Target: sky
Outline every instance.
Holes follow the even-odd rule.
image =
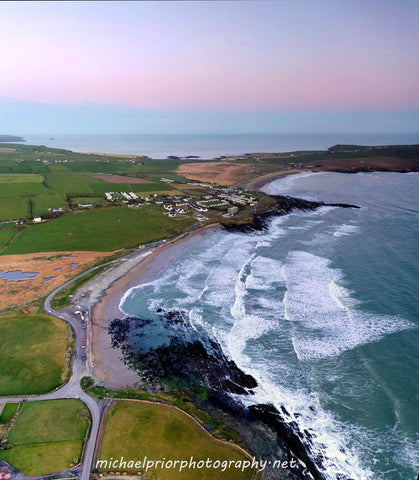
[[[20,134],[31,133],[309,133],[358,133],[419,132],[419,3],[415,0],[287,0],[173,1],[90,2],[0,2],[0,133]]]

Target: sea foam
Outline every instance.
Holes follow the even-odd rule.
[[[338,355],[346,351],[381,339],[386,335],[414,327],[412,323],[401,318],[393,316],[380,315],[362,310],[357,301],[351,296],[351,292],[342,284],[344,280],[342,272],[338,269],[332,268],[330,260],[304,251],[293,251],[289,255],[283,270],[287,291],[284,298],[286,319],[295,323],[295,328],[292,341],[299,360],[310,361],[326,357]]]

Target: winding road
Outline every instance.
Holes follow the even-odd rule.
[[[51,302],[55,295],[72,283],[98,269],[115,264],[123,263],[160,247],[174,242],[188,233],[213,226],[215,222],[208,225],[195,224],[186,228],[179,234],[170,239],[160,240],[147,245],[142,249],[135,248],[133,252],[124,257],[113,260],[89,269],[61,285],[49,294],[44,303],[44,308],[47,313],[63,320],[71,325],[75,333],[75,339],[72,363],[72,373],[68,382],[64,385],[51,392],[45,394],[34,396],[29,395],[0,397],[0,407],[9,402],[34,401],[53,400],[71,398],[78,399],[84,403],[91,413],[91,429],[85,448],[81,466],[80,480],[89,480],[91,472],[100,424],[105,407],[104,403],[84,392],[80,385],[80,379],[90,373],[90,366],[89,349],[83,341],[86,335],[81,322],[71,311],[72,309],[58,311],[52,308]],[[89,329],[90,320],[88,311],[86,320]],[[87,360],[81,357],[87,352]],[[254,213],[257,209],[253,207],[250,213]]]
[[[82,356],[85,352],[83,338],[87,335],[83,329],[81,321],[72,314],[65,311],[57,311],[51,307],[51,302],[55,295],[72,283],[97,269],[117,263],[125,261],[130,257],[138,255],[139,251],[135,249],[134,253],[120,259],[116,259],[90,269],[80,274],[63,284],[48,295],[44,304],[44,308],[47,313],[63,320],[71,325],[75,333],[75,339],[72,363],[72,373],[68,382],[64,385],[51,392],[45,394],[34,396],[27,395],[23,396],[14,396],[0,397],[0,406],[9,402],[34,401],[73,398],[81,400],[89,410],[91,414],[91,427],[89,437],[87,441],[82,462],[80,480],[88,480],[90,476],[99,428],[103,412],[105,407],[100,401],[84,392],[80,385],[80,379],[88,374],[87,367],[89,360],[83,360]],[[157,242],[145,248],[150,249],[155,248],[161,244],[161,242]],[[87,324],[91,319],[86,317]],[[141,249],[142,254],[146,249]]]
[[[100,424],[105,405],[97,399],[84,392],[80,385],[81,378],[89,374],[90,358],[83,359],[82,355],[86,353],[86,344],[82,341],[86,336],[86,332],[83,328],[82,323],[71,311],[73,309],[58,311],[52,308],[51,303],[55,295],[74,282],[100,268],[125,262],[151,251],[159,247],[173,242],[194,230],[205,228],[198,224],[186,228],[183,232],[168,240],[160,240],[152,243],[140,249],[135,248],[133,252],[121,258],[115,259],[92,268],[74,277],[57,288],[49,294],[44,303],[44,308],[47,313],[63,320],[71,325],[75,333],[74,349],[72,363],[72,373],[68,382],[64,385],[49,393],[33,396],[29,395],[0,397],[0,407],[9,402],[34,401],[53,400],[71,398],[78,399],[84,403],[91,413],[91,427],[89,437],[87,441],[81,465],[80,480],[89,480],[93,461]],[[89,313],[86,313],[87,326],[90,322]]]

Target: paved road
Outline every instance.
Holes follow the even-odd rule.
[[[69,323],[73,327],[75,334],[74,354],[72,364],[72,373],[70,379],[66,384],[54,391],[49,393],[37,396],[24,396],[0,397],[0,405],[10,402],[51,400],[56,399],[75,398],[81,400],[87,407],[90,410],[92,423],[89,437],[87,441],[83,459],[82,460],[82,472],[80,476],[80,480],[89,480],[92,467],[93,458],[101,419],[104,408],[100,401],[85,393],[80,386],[80,381],[82,377],[88,374],[89,356],[86,360],[82,359],[82,355],[86,353],[87,348],[82,348],[85,343],[82,339],[87,339],[86,332],[79,318],[75,315],[71,313],[72,309],[61,311],[54,310],[51,306],[51,302],[55,295],[72,283],[97,269],[117,263],[122,263],[156,248],[173,242],[186,233],[205,228],[199,224],[195,224],[186,228],[183,232],[168,240],[161,240],[148,245],[141,249],[134,249],[133,253],[126,256],[120,259],[116,259],[90,269],[80,274],[63,284],[48,295],[44,304],[45,311],[49,314],[61,319]],[[91,318],[86,318],[88,324]]]
[[[140,249],[134,249],[133,253],[119,259],[112,260],[108,262],[90,269],[80,274],[63,284],[48,295],[45,301],[44,306],[46,312],[69,323],[73,328],[75,333],[74,354],[72,362],[72,373],[68,382],[58,389],[46,394],[35,396],[16,396],[0,397],[0,405],[10,402],[51,400],[56,399],[75,398],[81,400],[91,412],[91,428],[89,437],[87,441],[82,462],[82,472],[80,476],[80,480],[88,480],[90,476],[100,423],[104,407],[100,401],[84,392],[80,386],[80,381],[82,377],[88,374],[89,357],[87,360],[82,359],[82,355],[86,353],[85,343],[82,339],[87,339],[87,333],[83,328],[81,320],[75,315],[71,313],[73,309],[68,309],[65,311],[57,311],[51,307],[51,302],[54,296],[66,287],[77,280],[97,269],[117,263],[122,263],[146,252],[176,240],[177,238],[185,233],[198,229],[201,225],[193,225],[180,234],[169,240],[162,240],[148,245],[144,248]],[[90,319],[87,312],[86,318],[88,324]]]
[[[65,284],[49,295],[45,303],[45,310],[50,314],[62,319],[73,326],[76,336],[72,366],[72,373],[68,382],[60,388],[49,393],[37,396],[24,396],[4,397],[0,398],[0,405],[8,402],[25,400],[32,401],[73,398],[81,400],[87,407],[91,414],[91,428],[89,437],[86,446],[82,466],[81,480],[89,480],[95,447],[100,423],[103,410],[101,403],[96,399],[85,393],[80,386],[80,381],[82,377],[86,375],[86,363],[81,357],[85,349],[82,348],[85,332],[79,319],[69,313],[59,312],[51,308],[50,303],[53,296],[65,286]]]
[[[10,402],[17,401],[34,401],[58,399],[73,398],[81,400],[87,407],[91,414],[91,428],[89,437],[86,446],[82,463],[82,472],[80,476],[80,480],[88,480],[91,472],[94,452],[96,444],[100,422],[103,411],[103,406],[98,400],[85,393],[80,386],[80,379],[87,374],[87,369],[86,360],[82,360],[82,355],[85,354],[86,349],[81,347],[86,344],[82,340],[86,338],[86,331],[83,327],[80,319],[68,311],[56,311],[51,306],[51,302],[54,296],[67,286],[80,278],[105,265],[110,265],[124,260],[122,259],[116,259],[99,266],[92,268],[85,272],[76,276],[59,287],[49,294],[45,302],[44,307],[46,312],[67,322],[73,327],[75,333],[74,354],[72,362],[72,373],[68,382],[60,388],[49,393],[37,396],[18,396],[0,397],[0,405]],[[138,255],[138,249],[133,253]],[[90,319],[86,318],[88,323]]]

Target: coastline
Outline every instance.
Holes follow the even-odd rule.
[[[112,347],[108,328],[111,320],[126,318],[126,313],[120,309],[121,302],[130,290],[142,284],[156,280],[161,273],[177,258],[178,254],[190,245],[199,241],[205,236],[220,229],[230,229],[227,225],[218,223],[204,226],[199,226],[194,230],[181,234],[173,239],[163,240],[158,246],[138,251],[122,259],[120,263],[95,277],[79,289],[73,301],[74,305],[79,304],[89,309],[91,320],[91,359],[93,375],[98,384],[111,388],[134,388],[139,386],[140,382],[137,374],[124,364],[121,349]],[[297,199],[290,199],[289,204],[282,204],[280,209],[275,208],[263,213],[256,214],[253,221],[245,225],[231,226],[233,230],[259,229],[259,223],[264,224],[264,219],[273,215],[284,215],[294,208],[301,209],[310,209],[317,208],[320,204],[313,202],[308,202]],[[280,172],[275,172],[253,179],[252,188],[262,189],[264,185],[276,179],[308,172],[297,169]],[[335,206],[359,208],[355,206],[340,204]]]
[[[156,279],[178,255],[179,251],[183,250],[192,244],[199,241],[205,236],[221,228],[218,224],[214,224],[209,226],[192,231],[164,244],[145,252],[140,250],[133,256],[123,259],[119,265],[108,270],[88,282],[79,290],[75,299],[75,303],[83,303],[83,295],[88,295],[91,318],[91,351],[93,366],[93,375],[99,384],[111,388],[133,388],[139,386],[139,377],[123,363],[121,350],[111,347],[111,339],[108,333],[109,322],[116,318],[125,318],[125,314],[120,308],[121,300],[131,288]]]
[[[93,345],[98,348],[103,340],[108,340],[108,344],[98,349],[103,358],[96,357],[97,352],[93,352],[95,360],[95,375],[101,384],[114,388],[140,387],[138,379],[121,360],[121,352],[111,347],[109,336],[106,326],[111,319],[125,317],[124,313],[119,309],[120,301],[130,288],[156,279],[175,258],[180,250],[186,248],[190,241],[199,241],[206,228],[182,236],[166,244],[146,252],[136,252],[135,258],[130,258],[122,262],[120,275],[116,277],[111,270],[102,275],[107,278],[107,287],[95,289],[96,298],[93,310],[92,322],[96,329]],[[256,451],[260,448],[258,455],[267,447],[268,443],[261,443],[257,446],[252,443],[251,439],[257,429],[261,429],[261,425],[265,426],[264,434],[265,440],[269,438],[273,446],[277,440],[272,436],[272,432],[276,432],[278,441],[282,439],[282,452],[298,452],[297,457],[309,466],[310,475],[318,479],[324,479],[318,464],[312,463],[306,451],[310,453],[310,436],[303,438],[298,438],[300,432],[296,431],[289,427],[284,415],[270,405],[259,405],[251,411],[251,420],[238,412],[232,411],[228,413],[224,409],[221,420],[242,435]],[[286,171],[279,174],[275,173],[255,180],[260,189],[267,183],[275,179],[298,173],[310,173],[305,171]],[[216,404],[210,406],[206,404],[201,406],[215,416],[220,413],[220,404],[215,411]],[[210,225],[211,229],[220,228],[215,225]],[[106,370],[111,364],[111,370]],[[309,478],[302,475],[300,478]],[[227,404],[227,408],[232,406]]]
[[[177,238],[150,250],[144,251],[140,250],[134,255],[122,260],[119,265],[108,270],[94,278],[79,289],[74,300],[74,304],[83,304],[84,297],[88,296],[91,321],[91,356],[93,376],[97,383],[108,388],[134,388],[139,387],[140,381],[136,373],[124,364],[121,349],[111,347],[111,338],[108,332],[109,322],[117,318],[123,318],[127,315],[120,308],[121,301],[130,289],[154,280],[177,258],[178,252],[199,241],[205,236],[224,227],[219,224],[211,224],[181,235]],[[274,172],[246,182],[246,187],[256,190],[260,190],[268,183],[276,179],[308,172],[301,169],[293,169],[280,172]]]
[[[210,233],[225,228],[220,224],[212,224],[182,235],[147,251],[139,251],[122,260],[119,265],[103,273],[80,289],[75,300],[81,303],[83,296],[88,294],[91,307],[91,356],[94,367],[92,375],[98,385],[113,389],[121,389],[138,388],[148,390],[147,385],[142,382],[137,374],[124,362],[121,348],[112,347],[112,337],[109,333],[108,328],[112,320],[121,319],[127,316],[120,308],[121,301],[133,287],[156,280],[178,256],[178,254]],[[273,462],[278,458],[286,460],[295,454],[298,464],[297,472],[287,472],[291,478],[326,480],[308,453],[309,438],[302,440],[299,435],[288,423],[281,412],[272,405],[256,405],[252,411],[232,398],[227,391],[210,393],[208,401],[194,400],[198,406],[239,434],[245,448],[260,458],[267,456]],[[298,171],[288,171],[278,175],[258,179],[259,188],[275,178],[280,178],[292,174],[303,173]],[[267,480],[275,480],[277,472],[268,468],[264,475]],[[276,213],[272,211],[265,214],[262,218]],[[246,375],[239,369],[240,374]]]
[[[303,173],[312,173],[314,172],[306,169],[290,169],[288,170],[284,170],[282,171],[269,173],[255,178],[245,182],[241,182],[250,190],[260,191],[266,184],[278,179],[293,175],[297,175]]]

